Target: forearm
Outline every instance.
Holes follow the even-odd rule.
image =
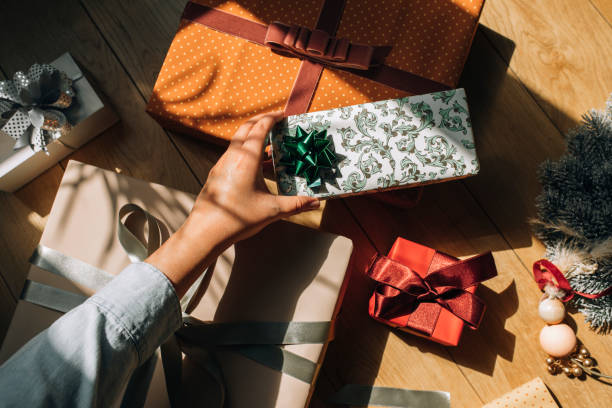
[[[221,225],[213,214],[196,215],[192,214],[178,231],[174,234],[157,250],[144,261],[152,265],[165,274],[173,285],[179,300],[198,277],[214,260],[219,255],[229,246],[230,242]]]
[[[36,336],[0,367],[0,405],[17,406],[73,406],[82,407],[109,406],[117,400],[134,369],[148,359],[155,349],[180,327],[181,317],[179,302],[168,279],[150,265],[139,263],[131,265],[106,286],[82,304],[63,316],[47,329]]]

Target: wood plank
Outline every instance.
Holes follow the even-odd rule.
[[[9,325],[16,306],[16,294],[10,290],[7,281],[8,277],[17,273],[8,272],[15,270],[17,266],[11,259],[14,255],[8,250],[0,253],[0,265],[4,265],[0,271],[0,343],[1,345]],[[0,214],[7,214],[10,209],[10,204],[4,202],[4,193],[0,193]],[[0,80],[5,80],[6,76],[0,66]],[[6,220],[0,225],[0,229],[4,228],[4,224],[10,219],[6,216],[2,219]],[[0,237],[8,236],[2,231],[0,231]],[[8,248],[5,243],[3,247]]]
[[[565,131],[578,123],[582,114],[591,108],[603,106],[612,88],[612,70],[609,63],[609,57],[612,46],[612,27],[589,1],[560,0],[544,3],[527,0],[488,0],[482,14],[481,23],[514,41],[517,48],[509,61],[509,66],[560,130]],[[606,5],[600,9],[604,13],[610,13],[611,2],[604,0],[596,4]],[[501,53],[505,54],[504,47],[491,38]]]
[[[144,111],[144,103],[136,88],[79,3],[74,0],[51,3],[45,1],[27,2],[13,1],[5,5],[0,20],[4,34],[28,39],[24,41],[8,42],[0,59],[0,64],[6,69],[13,70],[27,66],[36,61],[49,61],[69,49],[95,88],[105,97],[121,118],[121,123],[108,130],[71,156],[77,159],[108,169],[116,170],[135,177],[160,183],[186,191],[197,192],[200,186],[168,137]],[[28,19],[18,19],[13,16],[28,14]]]
[[[590,0],[591,3],[608,23],[608,25],[612,26],[612,3],[608,0]]]
[[[166,1],[162,0],[127,2],[116,0],[93,1],[83,0],[83,5],[133,79],[146,103],[149,99],[159,71],[176,30],[185,4],[185,0]],[[210,169],[225,149],[185,136],[167,132],[173,139],[181,153],[202,184]]]
[[[153,88],[167,51],[178,27],[181,15],[187,0],[159,0],[126,2],[118,0],[107,0],[99,1],[83,0],[82,3],[87,11],[132,77],[135,83],[143,95],[147,99],[151,96]]]
[[[540,189],[536,175],[539,165],[545,158],[557,158],[564,150],[563,140],[557,130],[538,112],[538,108],[528,96],[518,78],[510,70],[504,77],[505,65],[494,58],[494,54],[478,36],[461,82],[468,90],[482,169],[480,176],[465,181],[464,183],[516,253],[529,272],[532,263],[543,255],[544,249],[538,241],[532,238],[526,220],[535,215],[534,200]],[[578,325],[578,333],[595,354],[606,355],[610,352],[610,345],[601,337],[588,330],[585,325]],[[595,383],[588,386],[595,388],[600,395],[605,395],[605,387]],[[577,400],[570,400],[566,403],[570,406],[583,404]],[[575,315],[574,319],[582,321],[581,315]],[[532,286],[531,277],[528,272],[528,281]],[[569,395],[563,390],[569,398],[575,398],[573,394]],[[526,314],[524,322],[530,322]],[[612,369],[601,366],[604,371]]]
[[[541,190],[536,174],[542,161],[559,157],[564,152],[564,140],[550,120],[541,110],[519,80],[499,57],[484,35],[478,31],[460,83],[467,91],[481,169],[480,174],[463,182],[489,218],[526,265],[530,265],[542,256],[544,250],[541,244],[531,236],[528,220],[536,215],[534,200]]]
[[[7,251],[3,251],[0,255],[0,265],[4,265],[0,270],[0,344],[2,344],[5,335],[16,305],[16,296],[9,288],[7,284],[7,277],[14,274],[8,273],[16,267],[11,260],[11,254]],[[11,205],[5,205],[2,194],[0,193],[0,214],[7,214]],[[0,80],[5,80],[6,76],[3,72],[2,68],[0,66]],[[4,216],[4,221],[0,227],[1,229],[9,218]],[[5,232],[1,232],[0,237],[6,236]]]

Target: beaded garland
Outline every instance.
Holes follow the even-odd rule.
[[[573,330],[567,324],[562,323],[566,314],[565,307],[563,302],[568,300],[566,291],[560,288],[559,281],[550,281],[543,286],[544,294],[538,306],[538,314],[547,325],[543,327],[540,333],[540,344],[543,350],[549,355],[546,359],[547,369],[550,374],[555,375],[562,372],[570,378],[577,378],[589,375],[598,378],[612,379],[610,375],[602,374],[596,367],[596,362],[590,355],[589,351],[578,340]]]

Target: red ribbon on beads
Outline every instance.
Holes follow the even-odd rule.
[[[572,289],[568,281],[560,270],[551,262],[545,259],[537,260],[533,265],[533,270],[534,278],[541,290],[543,290],[548,283],[564,291],[565,295],[561,300],[566,302],[572,299],[575,294],[589,299],[597,299],[612,293],[612,286],[601,292],[593,294],[576,291]]]

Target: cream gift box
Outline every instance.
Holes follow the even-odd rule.
[[[0,191],[13,192],[27,183],[118,121],[117,117],[111,109],[104,104],[69,53],[65,53],[49,64],[65,73],[72,81],[72,85],[75,95],[69,107],[62,110],[71,125],[71,130],[56,140],[51,141],[47,146],[47,152],[36,151],[30,146],[25,146],[13,151],[14,141],[10,136],[4,132],[0,131]]]
[[[427,184],[462,178],[477,174],[479,169],[465,92],[462,88],[448,91],[357,105],[291,116],[279,123],[271,133],[272,153],[279,193],[286,195],[308,195],[324,198],[338,197]]]
[[[352,242],[346,238],[309,229],[285,222],[278,222],[268,227],[252,238],[232,246],[220,256],[210,272],[207,288],[191,315],[199,320],[221,322],[252,321],[333,321],[338,311],[344,288],[346,271],[352,251]],[[130,262],[117,237],[117,213],[124,204],[133,203],[143,207],[162,223],[162,236],[167,236],[181,225],[193,205],[194,196],[157,185],[137,180],[70,160],[39,244],[114,274],[118,273]],[[303,407],[307,405],[316,376],[309,382],[304,382],[228,351],[219,358],[226,384],[227,400],[231,407]],[[0,364],[31,338],[59,317],[60,313],[20,300],[0,353]],[[185,357],[181,398],[186,406],[203,403],[207,397],[205,376],[198,366]],[[90,293],[87,289],[78,287],[66,279],[32,266],[28,279],[77,293]],[[158,360],[147,399],[146,406],[169,406],[162,366]],[[283,348],[318,365],[323,361],[326,344],[299,344]]]

